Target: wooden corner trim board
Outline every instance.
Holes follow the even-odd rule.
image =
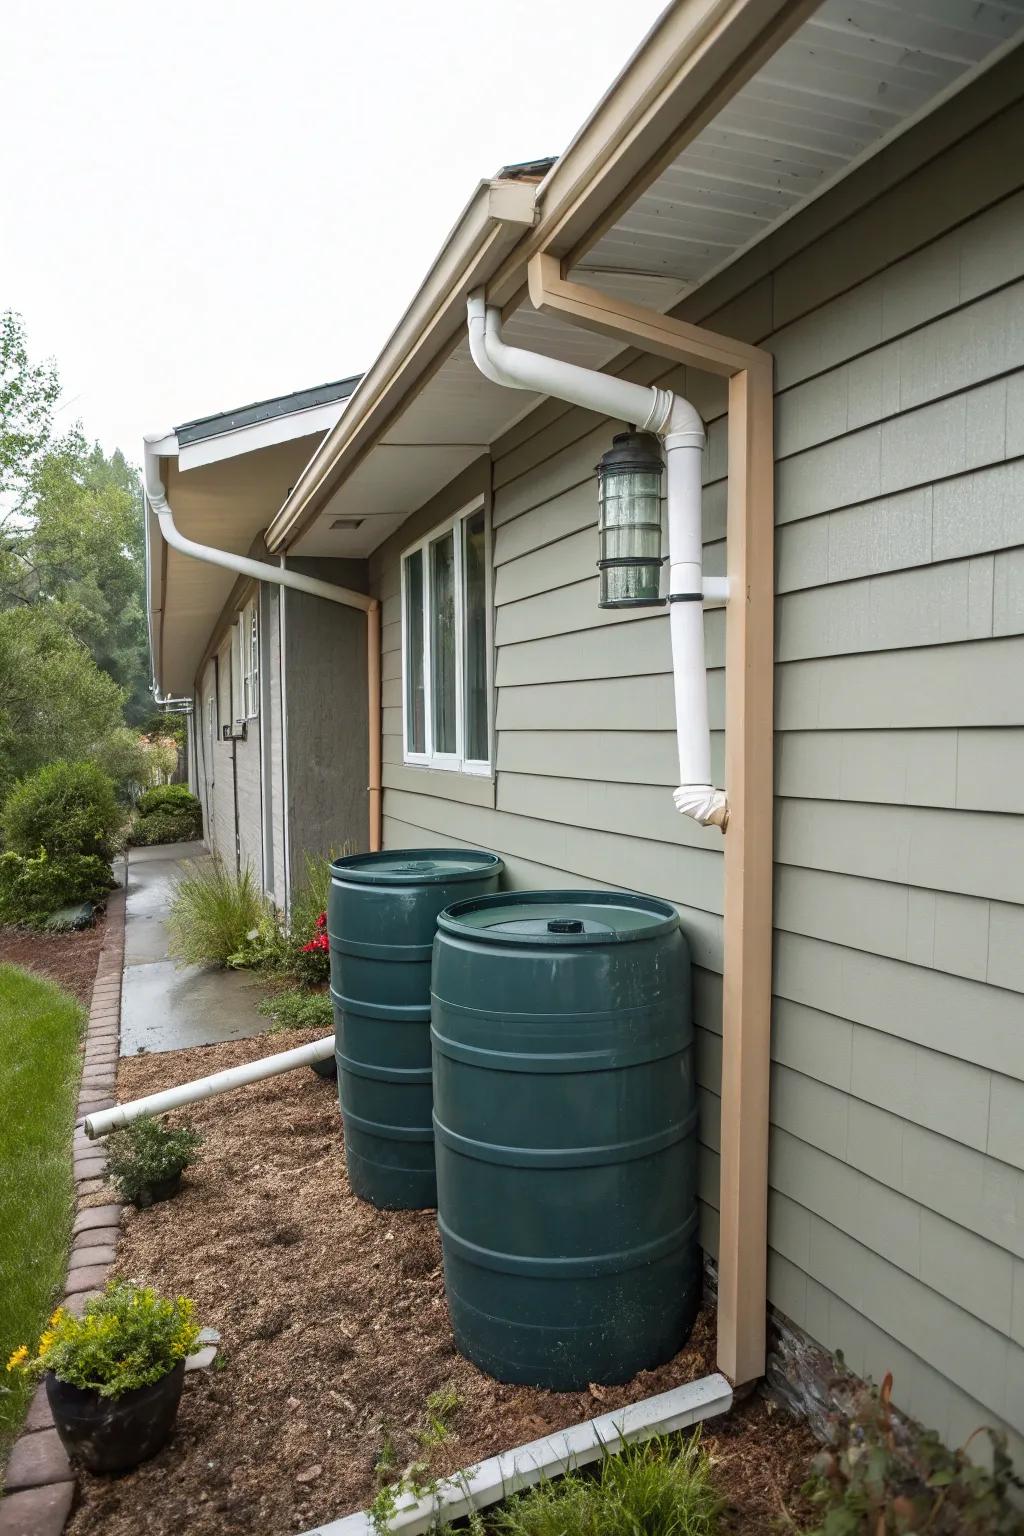
[[[729,379],[727,524],[727,568],[731,596],[726,608],[726,781],[731,815],[724,843],[724,944],[718,1348],[718,1368],[738,1386],[764,1375],[767,1296],[767,1183],[772,941],[774,561],[773,359],[763,350],[563,279],[559,258],[541,252],[528,263],[530,299],[535,308],[632,346]]]

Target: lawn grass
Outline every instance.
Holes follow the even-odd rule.
[[[23,1342],[34,1346],[42,1326],[62,1292],[74,1212],[72,1144],[80,1066],[78,1049],[85,1014],[75,999],[56,986],[12,966],[0,965],[0,1332],[0,1470],[23,1419],[32,1388],[2,1369],[12,1351]]]

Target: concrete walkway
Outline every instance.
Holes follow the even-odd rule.
[[[134,849],[129,854],[120,1046],[121,1056],[172,1050],[264,1033],[268,1022],[255,1011],[261,990],[249,974],[198,966],[178,967],[168,956],[167,916],[176,883],[186,862],[210,858],[203,844],[195,842]]]

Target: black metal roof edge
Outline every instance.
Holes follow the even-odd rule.
[[[344,379],[256,402],[225,412],[194,419],[175,428],[179,447],[212,437],[270,420],[311,409],[324,404],[350,398],[362,377],[361,373]]]
[[[495,180],[513,180],[538,181],[542,179],[556,162],[557,156],[541,157],[531,160],[512,164],[501,167],[496,174]]]

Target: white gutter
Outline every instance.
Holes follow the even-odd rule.
[[[162,438],[146,436],[144,452],[144,468],[146,496],[156,517],[165,542],[179,553],[261,582],[266,582],[288,587],[323,599],[368,612],[376,601],[365,594],[302,574],[192,540],[177,530],[160,473],[156,445]]]
[[[621,1450],[627,1444],[680,1431],[709,1418],[729,1412],[733,1401],[732,1387],[723,1375],[716,1373],[505,1452],[440,1481],[435,1489],[421,1497],[407,1494],[387,1523],[387,1531],[412,1536],[435,1531],[442,1525],[499,1502],[520,1491]],[[378,1536],[380,1525],[369,1512],[358,1512],[308,1530],[304,1536]]]
[[[299,1067],[327,1059],[334,1054],[335,1039],[332,1035],[299,1047],[250,1062],[87,1116],[83,1124],[88,1137],[94,1139],[126,1125],[143,1115],[156,1115],[200,1101]]]
[[[382,788],[381,779],[380,602],[371,596],[288,569],[283,564],[276,566],[190,539],[177,529],[160,472],[160,451],[168,439],[160,434],[144,438],[144,475],[145,495],[158,523],[165,542],[179,553],[261,582],[278,585],[361,611],[367,616],[367,633],[369,847],[371,852],[380,849]]]
[[[724,832],[728,819],[727,795],[712,784],[703,619],[704,600],[721,601],[727,594],[720,579],[705,587],[703,575],[701,505],[704,428],[700,415],[685,398],[653,386],[644,386],[556,359],[509,346],[502,340],[500,310],[487,304],[482,290],[474,291],[467,302],[470,350],[477,368],[494,383],[550,396],[664,436],[666,450],[669,545],[669,603],[680,785],[673,793],[677,809],[702,825],[718,825]]]

